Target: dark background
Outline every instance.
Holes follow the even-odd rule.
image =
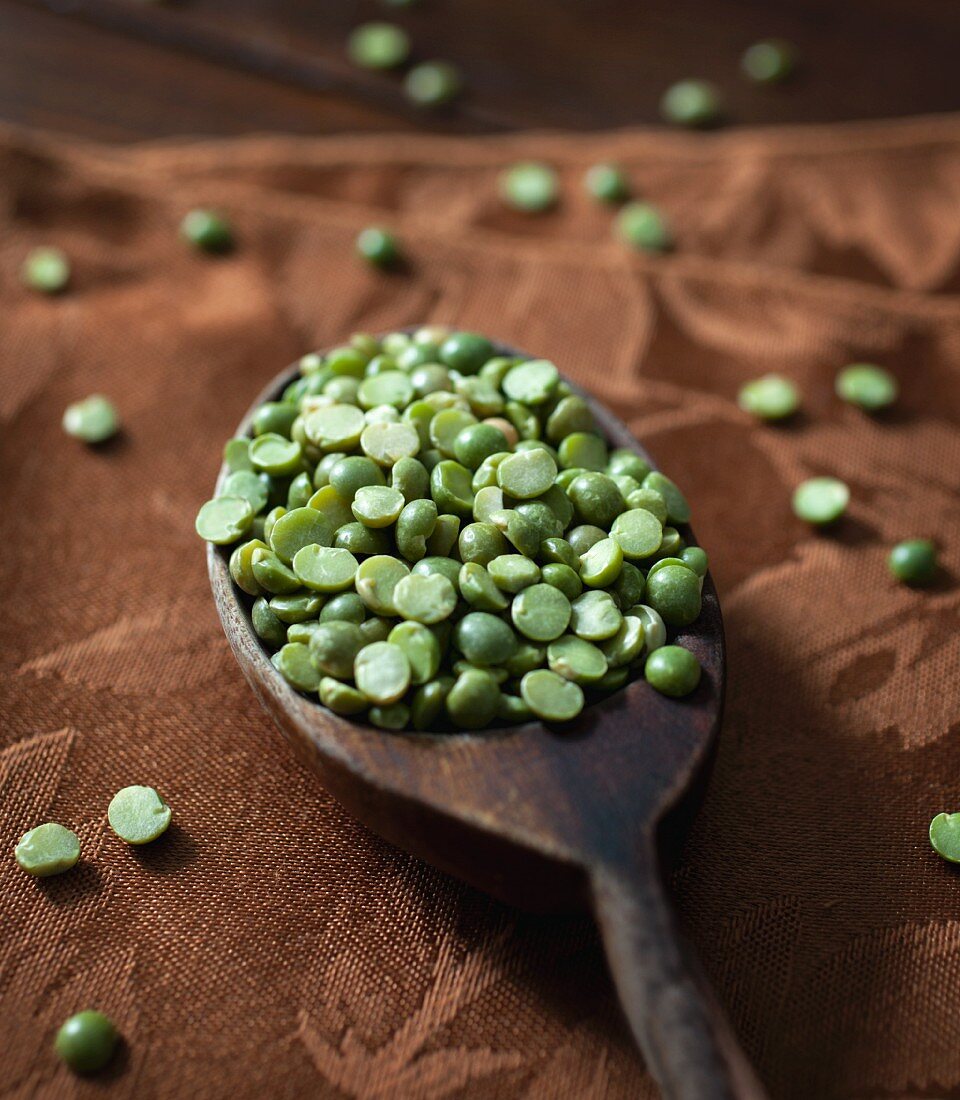
[[[534,127],[592,129],[658,123],[657,104],[664,87],[684,76],[709,77],[725,90],[732,125],[890,117],[956,109],[960,6],[955,0],[529,0],[426,0],[411,10],[392,10],[372,1],[313,0],[174,0],[164,5],[143,0],[0,0],[0,120],[114,141],[178,134],[229,134],[274,130],[308,134],[406,129],[472,132]],[[470,92],[457,107],[436,115],[406,105],[398,78],[360,73],[344,59],[344,42],[351,27],[370,18],[396,21],[411,32],[418,58],[447,58],[462,67]],[[784,36],[796,44],[805,62],[794,80],[781,88],[754,87],[738,74],[739,53],[756,38]]]

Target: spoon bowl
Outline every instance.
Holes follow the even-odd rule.
[[[208,547],[209,574],[218,613],[234,654],[257,697],[301,758],[317,772],[323,785],[359,820],[392,843],[511,904],[539,911],[587,907],[596,915],[620,998],[632,1029],[665,1096],[677,1100],[724,1100],[729,1097],[760,1098],[764,1095],[702,977],[699,966],[679,932],[661,874],[665,838],[694,805],[708,769],[719,728],[724,688],[724,643],[720,608],[710,575],[704,580],[702,612],[694,625],[676,633],[676,641],[696,654],[704,672],[696,692],[681,701],[660,695],[640,677],[588,707],[573,721],[555,728],[536,721],[508,728],[456,733],[390,733],[336,715],[294,690],[274,668],[250,621],[250,600],[231,583],[227,550]],[[651,460],[620,419],[584,393],[608,442]],[[275,399],[298,373],[294,367],[275,379],[256,400],[235,433],[249,435],[252,413],[262,402]],[[496,354],[519,354],[500,346]]]

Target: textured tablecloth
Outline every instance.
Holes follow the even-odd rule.
[[[293,358],[355,331],[437,321],[478,329],[551,358],[618,411],[690,496],[723,602],[729,647],[729,702],[716,771],[674,884],[683,916],[735,1025],[775,1100],[960,1097],[960,878],[928,850],[925,829],[935,811],[960,808],[960,386],[960,120],[945,117],[904,123],[695,136],[633,133],[591,137],[268,139],[101,149],[6,133],[0,142],[0,530],[0,822],[0,1097],[264,1098],[648,1098],[656,1094],[620,1020],[595,934],[586,918],[531,918],[498,904],[390,848],[350,820],[293,758],[242,680],[215,617],[192,517],[213,486],[221,446],[256,391]],[[665,259],[633,256],[610,238],[611,213],[590,203],[579,185],[585,167],[615,157],[677,226],[678,250]],[[50,1040],[63,1017],[92,1005],[116,1018],[127,1044],[110,1071],[81,1083],[54,1062]],[[174,808],[175,825],[163,840],[138,852],[123,845],[105,825],[113,791],[135,781],[157,786]],[[25,829],[52,818],[78,831],[84,863],[65,876],[38,883],[17,870],[11,848]],[[503,209],[495,194],[498,168],[534,156],[557,163],[564,183],[560,210],[534,218]],[[833,397],[836,368],[861,358],[889,365],[904,387],[897,411],[873,420]],[[804,413],[784,427],[758,427],[735,407],[740,384],[771,369],[794,377],[804,392]],[[790,514],[791,487],[814,474],[836,474],[852,486],[850,516],[830,533],[814,534]],[[115,398],[127,429],[117,443],[91,452],[59,430],[65,404],[96,390]],[[194,255],[176,236],[183,212],[203,203],[222,207],[238,226],[239,250],[224,260]],[[885,569],[889,544],[919,534],[940,539],[947,569],[922,593],[895,584]],[[56,300],[23,291],[15,273],[27,249],[48,242],[64,247],[74,262],[74,287]],[[357,230],[373,221],[398,228],[411,262],[406,274],[368,271],[352,251]]]

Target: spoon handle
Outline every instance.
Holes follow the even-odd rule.
[[[691,947],[682,937],[668,898],[655,853],[650,845],[639,860],[596,866],[591,873],[593,904],[615,985],[632,1031],[665,1100],[767,1100],[765,1092],[739,1046],[731,1028],[706,981]]]

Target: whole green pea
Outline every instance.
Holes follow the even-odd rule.
[[[664,94],[660,103],[661,113],[666,121],[679,125],[695,128],[704,128],[715,124],[720,119],[722,112],[722,96],[716,86],[704,80],[686,79],[673,84]]]
[[[504,171],[500,178],[500,194],[506,204],[524,212],[541,212],[555,204],[559,193],[559,184],[556,173],[549,165],[533,162],[524,162],[512,166]]]
[[[364,24],[356,28],[350,36],[348,43],[348,52],[351,59],[355,64],[363,68],[378,70],[392,69],[402,65],[409,55],[410,49],[409,36],[400,28],[389,23],[378,22]]]
[[[69,283],[71,275],[71,267],[68,257],[61,249],[53,247],[40,247],[34,249],[28,254],[21,267],[20,274],[22,285],[38,292],[48,294],[57,294],[66,288]]]
[[[55,1052],[60,1059],[76,1072],[84,1074],[93,1073],[103,1068],[113,1056],[119,1037],[116,1027],[109,1018],[99,1011],[85,1010],[67,1019],[58,1031],[54,1044]]]
[[[800,402],[799,393],[795,385],[789,380],[777,374],[770,373],[747,383],[741,389],[738,396],[738,404],[745,411],[762,420],[773,421],[783,420],[791,416],[797,411]]]
[[[453,64],[443,61],[426,61],[413,67],[405,77],[404,86],[406,94],[411,101],[419,106],[431,108],[442,106],[454,100],[462,91],[463,83],[460,71]]]
[[[701,667],[693,653],[682,647],[674,645],[657,647],[647,658],[644,669],[645,679],[661,694],[677,698],[691,694],[698,686],[701,676]]]
[[[845,512],[849,501],[850,493],[845,483],[833,477],[815,477],[805,481],[796,488],[792,498],[793,510],[797,517],[815,526],[825,526],[838,520]]]
[[[461,673],[447,694],[445,702],[447,711],[454,724],[463,729],[478,729],[490,723],[497,713],[500,694],[500,690],[495,678],[488,671],[481,669],[470,669]]]
[[[616,223],[617,233],[626,244],[640,251],[659,253],[667,251],[673,247],[674,240],[672,231],[666,218],[660,210],[652,204],[636,202],[629,204],[622,209]]]
[[[463,374],[475,374],[494,354],[493,346],[487,338],[477,333],[469,332],[456,332],[449,336],[440,347],[440,360],[446,366]]]
[[[576,477],[567,490],[567,494],[574,508],[577,519],[582,524],[595,525],[607,532],[617,516],[625,510],[626,504],[615,482],[609,477],[598,472],[588,471]]]
[[[890,372],[874,364],[857,363],[849,365],[838,373],[835,384],[836,393],[843,400],[870,412],[877,412],[895,403],[899,394],[899,387],[896,377]]]
[[[587,172],[584,178],[584,186],[588,194],[597,201],[606,204],[614,204],[626,200],[630,194],[630,187],[629,182],[623,170],[615,164],[598,164],[591,167]]]
[[[186,214],[181,224],[181,237],[198,250],[213,254],[223,254],[231,251],[234,246],[234,234],[229,222],[221,215],[213,211],[204,209],[195,209]]]
[[[375,267],[386,268],[394,266],[399,262],[401,253],[397,238],[388,230],[378,227],[368,227],[360,232],[356,241],[356,247],[359,254],[362,258]]]
[[[740,66],[743,73],[749,80],[762,84],[775,84],[787,79],[794,71],[796,64],[796,53],[792,44],[782,39],[769,39],[754,43],[746,49],[741,58]]]
[[[89,444],[99,444],[115,436],[119,430],[119,419],[115,406],[107,397],[100,395],[92,395],[82,400],[68,406],[63,415],[63,428],[66,433]]]
[[[890,571],[897,580],[909,585],[922,585],[930,582],[936,574],[938,566],[936,545],[929,539],[911,539],[899,543],[889,552],[888,563]]]
[[[646,582],[646,601],[663,619],[669,626],[687,626],[698,617],[701,607],[700,583],[697,575],[685,565],[678,564],[665,566],[649,573]]]

